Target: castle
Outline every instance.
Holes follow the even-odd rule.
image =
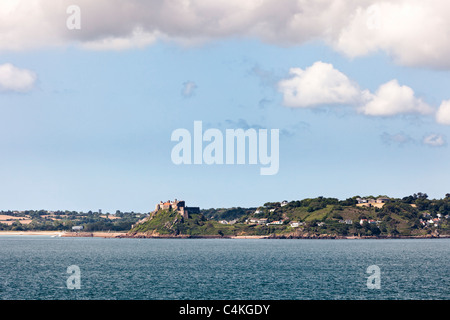
[[[160,210],[175,210],[179,212],[185,219],[189,218],[189,214],[193,214],[200,213],[200,211],[199,207],[186,207],[185,205],[185,201],[179,201],[176,199],[173,201],[168,200],[167,202],[159,201],[161,202],[156,205],[155,209],[155,213]]]

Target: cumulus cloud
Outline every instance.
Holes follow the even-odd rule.
[[[440,147],[446,145],[446,141],[444,136],[441,134],[429,134],[424,137],[422,141],[423,144],[433,147]]]
[[[132,31],[130,35],[124,36],[111,36],[99,39],[100,40],[90,40],[82,43],[82,47],[86,49],[94,50],[98,51],[115,50],[125,50],[135,48],[142,48],[154,43],[158,37],[158,32],[151,33],[143,31],[142,28],[137,28]]]
[[[355,57],[382,50],[392,56],[397,62],[407,65],[421,65],[440,68],[450,68],[450,21],[447,17],[450,9],[450,3],[446,0],[423,1],[419,0],[352,0],[346,1],[324,0],[317,1],[305,0],[285,0],[282,6],[277,0],[218,0],[214,1],[190,0],[141,1],[137,0],[77,0],[76,4],[81,8],[81,30],[68,30],[65,23],[68,16],[66,12],[67,6],[74,4],[72,0],[53,1],[49,0],[11,0],[0,2],[0,50],[16,50],[46,46],[77,43],[88,49],[99,49],[117,50],[148,45],[161,38],[188,44],[225,38],[248,37],[279,45],[299,45],[312,40],[322,41],[348,56]]]
[[[362,93],[357,84],[351,81],[345,74],[334,68],[332,64],[319,61],[304,70],[297,68],[290,68],[291,78],[279,81],[278,88],[283,95],[283,101],[286,106],[293,107],[312,107],[325,104],[352,104],[359,100]]]
[[[450,100],[446,100],[442,102],[437,112],[436,113],[436,121],[441,124],[448,125],[450,125]]]
[[[9,63],[0,65],[0,91],[6,91],[25,92],[31,90],[34,86],[37,77],[35,73],[29,70],[25,69],[20,69]]]
[[[426,66],[438,68],[450,68],[450,62],[448,58],[450,52],[450,22],[446,17],[450,9],[450,2],[443,0],[424,1],[418,0],[409,0],[391,1],[381,0],[374,1],[368,6],[363,4],[357,7],[351,16],[347,25],[339,32],[338,36],[330,40],[334,48],[352,57],[360,56],[381,50],[392,56],[397,63],[412,66]]]
[[[283,104],[289,107],[312,108],[324,105],[349,105],[355,107],[359,112],[368,116],[393,116],[403,114],[431,114],[435,110],[421,99],[415,96],[413,89],[404,85],[400,85],[396,79],[390,81],[381,85],[375,93],[365,90],[360,89],[359,85],[350,79],[342,72],[334,68],[332,64],[321,62],[319,61],[304,70],[299,68],[290,68],[291,77],[280,81],[277,86],[283,97]]]
[[[403,85],[399,85],[398,81],[394,79],[380,86],[375,94],[371,94],[368,98],[369,101],[362,107],[358,110],[366,115],[375,116],[391,116],[399,114],[411,114],[415,113],[422,114],[430,114],[433,112],[433,108],[424,102],[419,98],[415,97],[414,91],[410,87]]]

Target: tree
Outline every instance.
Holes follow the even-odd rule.
[[[340,204],[343,206],[349,206],[356,205],[357,203],[357,202],[356,198],[347,198],[346,200],[340,201]]]
[[[428,197],[429,196],[425,193],[419,192],[418,193],[413,195],[414,198],[417,199],[427,199]]]
[[[370,231],[370,233],[376,236],[380,234],[381,232],[381,231],[376,225],[372,224],[368,224],[366,225],[365,226],[366,230]]]
[[[10,230],[17,231],[22,231],[24,230],[23,225],[19,222],[21,221],[17,220],[12,223],[12,229]]]

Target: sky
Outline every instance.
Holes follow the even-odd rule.
[[[123,211],[150,212],[160,200],[183,199],[187,205],[204,208],[237,207],[256,207],[268,202],[323,196],[344,199],[355,196],[382,195],[402,197],[419,192],[427,193],[430,198],[443,198],[450,190],[449,150],[450,128],[450,19],[450,4],[443,0],[352,1],[304,0],[279,2],[257,0],[239,1],[173,0],[169,1],[107,0],[94,1],[7,0],[0,3],[0,210],[28,210]],[[261,164],[175,164],[170,157],[176,143],[171,140],[172,133],[181,127],[194,134],[194,121],[202,121],[203,130],[217,129],[225,135],[226,129],[279,129],[279,170],[274,175],[260,175]]]

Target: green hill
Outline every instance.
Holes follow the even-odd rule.
[[[231,234],[230,229],[216,221],[206,219],[203,214],[191,214],[188,219],[184,219],[181,214],[173,210],[160,210],[133,227],[129,232],[132,234],[139,234],[159,236],[221,236],[225,234],[229,235]]]
[[[177,211],[167,210],[160,210],[135,225],[128,233],[132,235],[157,236],[214,237],[229,236],[249,236],[253,235],[279,237],[351,237],[355,236],[368,237],[429,236],[450,235],[450,194],[444,199],[427,199],[426,193],[411,196],[400,199],[390,198],[383,206],[373,204],[367,207],[358,205],[357,197],[342,200],[320,197],[282,203],[278,202],[266,203],[262,206],[257,208],[233,208],[207,209],[198,214],[191,214],[188,219],[184,219]],[[365,199],[375,199],[375,197],[368,197]]]

